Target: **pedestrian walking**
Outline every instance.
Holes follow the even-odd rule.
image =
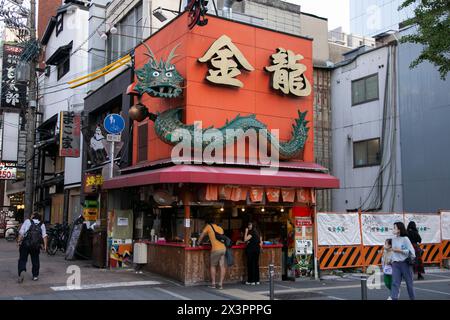
[[[262,238],[257,228],[256,223],[250,222],[245,230],[244,240],[247,244],[246,248],[247,266],[247,274],[248,278],[246,284],[249,285],[260,285],[259,259],[262,246]]]
[[[396,222],[394,225],[394,234],[395,236],[392,240],[392,283],[391,298],[394,300],[398,300],[399,292],[402,279],[405,280],[409,297],[411,300],[415,300],[415,295],[413,283],[413,269],[412,265],[415,258],[415,251],[407,235],[408,235],[405,227],[402,222]]]
[[[418,276],[418,280],[423,280],[424,278],[422,274],[425,273],[422,257],[423,251],[420,247],[420,245],[419,245],[422,241],[421,237],[416,226],[416,224],[414,221],[410,221],[407,228],[408,236],[408,237],[414,248],[416,257],[416,262],[414,266],[414,271]]]
[[[18,241],[19,249],[18,272],[18,282],[22,283],[24,279],[24,274],[26,271],[27,260],[29,255],[31,257],[32,267],[32,280],[37,281],[39,276],[40,262],[39,256],[42,245],[45,252],[47,249],[47,237],[45,225],[41,222],[41,216],[35,212],[30,219],[27,219],[20,228]]]
[[[393,256],[392,247],[392,239],[386,239],[382,258],[382,267],[384,275],[384,281],[385,285],[389,291],[390,292],[391,292],[392,286],[392,254]],[[390,296],[389,294],[388,300],[392,300],[391,294]]]
[[[217,239],[216,234],[221,235],[225,234],[221,227],[214,223],[214,218],[210,217],[206,219],[206,224],[198,241],[199,245],[207,235],[211,243],[210,264],[211,283],[210,288],[216,288],[216,268],[218,264],[220,268],[220,274],[219,283],[217,287],[219,289],[223,289],[223,283],[225,276],[226,272],[225,259],[226,248],[225,244]]]

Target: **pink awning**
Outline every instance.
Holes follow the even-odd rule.
[[[263,174],[260,169],[241,168],[231,167],[220,167],[196,165],[176,165],[163,168],[124,175],[119,176],[104,182],[103,189],[114,189],[165,183],[196,183],[241,185],[258,186],[294,187],[314,188],[323,189],[339,188],[339,180],[328,174],[315,172],[293,171],[279,170],[276,174],[270,175]]]

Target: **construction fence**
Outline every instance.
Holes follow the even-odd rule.
[[[414,221],[422,239],[421,247],[424,251],[422,257],[424,264],[441,264],[445,260],[450,258],[450,210],[436,213],[343,213],[322,212],[317,213],[316,221],[317,225],[317,257],[320,270],[351,268],[366,268],[372,265],[381,265],[381,261],[385,240],[393,237],[393,226],[395,222],[402,222],[407,226],[410,221]]]

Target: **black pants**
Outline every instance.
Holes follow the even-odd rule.
[[[247,266],[248,282],[252,283],[256,282],[260,282],[259,263],[260,250],[258,249],[254,249],[252,250],[248,250],[246,251],[247,259]]]
[[[32,268],[32,273],[33,277],[38,277],[39,275],[40,261],[39,259],[40,249],[36,250],[32,250],[27,247],[23,245],[21,245],[19,249],[19,255],[20,253],[18,264],[18,274],[19,276],[22,271],[26,271],[26,267],[29,254],[31,256]]]

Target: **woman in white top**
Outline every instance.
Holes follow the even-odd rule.
[[[413,284],[413,271],[412,266],[408,262],[408,257],[414,261],[415,259],[415,251],[407,235],[406,228],[402,222],[396,222],[394,225],[394,234],[395,236],[392,240],[392,255],[391,259],[392,263],[392,285],[391,296],[393,300],[397,300],[402,279],[405,280],[409,297],[412,300],[416,299]]]

